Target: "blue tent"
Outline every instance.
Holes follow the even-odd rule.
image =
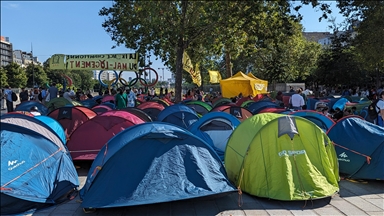
[[[328,117],[320,113],[313,111],[309,111],[306,110],[302,111],[298,111],[290,113],[291,115],[298,116],[305,118],[312,122],[322,129],[325,132],[327,132],[329,128],[331,128],[335,123],[335,121]]]
[[[89,99],[84,100],[80,101],[81,104],[86,107],[91,108],[99,104],[95,101],[97,100]]]
[[[78,176],[75,168],[70,157],[65,151],[62,141],[46,127],[26,119],[18,118],[1,118],[1,195],[0,199],[1,207],[1,214],[19,214],[29,210],[31,211],[54,205],[66,200],[66,195],[71,192],[74,192],[79,185]]]
[[[348,99],[344,98],[341,98],[339,99],[333,104],[332,108],[335,110],[336,110],[336,108],[339,108],[342,112],[346,106],[346,103],[349,102]]]
[[[38,119],[38,118],[25,115],[15,114],[6,114],[1,116],[1,122],[4,123],[12,124],[18,126],[28,129],[34,130],[35,132],[39,133],[46,138],[50,140],[60,148],[64,152],[70,155],[65,145],[65,141],[64,143],[61,138],[56,131],[49,126]]]
[[[111,109],[115,109],[115,104],[114,104],[110,102],[104,102],[100,104],[110,107]]]
[[[152,122],[133,126],[119,133],[105,144],[95,159],[89,171],[86,183],[80,192],[83,208],[102,208],[130,206],[175,201],[207,196],[226,193],[235,191],[234,187],[228,182],[224,167],[214,150],[205,142],[184,129],[167,123]]]
[[[30,111],[31,107],[36,106],[41,114],[43,115],[47,115],[49,110],[48,109],[48,108],[43,105],[43,104],[36,101],[25,101],[27,102],[23,102],[16,106],[15,111]]]
[[[348,178],[361,179],[377,179],[384,180],[384,128],[366,121],[357,117],[352,117],[348,118],[344,118],[337,122],[328,132],[329,138],[335,143],[335,147],[339,163],[339,167],[340,173],[346,174]]]
[[[157,118],[157,120],[163,122],[167,122],[181,127],[186,129],[195,122],[199,119],[199,118],[195,111],[188,107],[188,106],[181,104],[176,104],[165,108],[165,109],[160,112]]]
[[[257,114],[262,110],[265,108],[281,108],[280,106],[273,102],[265,100],[261,100],[263,101],[258,101],[254,103],[251,104],[248,108],[248,109],[253,115]]]
[[[205,115],[196,122],[191,125],[188,129],[191,133],[199,137],[205,141],[212,146],[221,159],[224,162],[224,155],[227,143],[228,140],[232,133],[235,129],[241,122],[237,118],[230,114],[223,112],[212,112]]]
[[[63,128],[60,123],[56,120],[48,116],[35,116],[34,118],[42,122],[48,126],[50,128],[57,134],[64,144],[66,144],[67,140],[66,141],[66,136]]]

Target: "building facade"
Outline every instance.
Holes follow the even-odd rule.
[[[100,78],[102,79],[100,80],[103,80],[110,81],[115,79],[116,77],[115,73],[110,71],[103,71]],[[99,80],[99,78],[100,70],[94,70],[93,73],[93,79]]]
[[[33,54],[32,53],[28,53],[24,51],[20,50],[14,50],[13,53],[13,62],[17,63],[18,64],[22,67],[24,68],[28,66],[29,64],[34,63],[36,66],[36,64],[40,64],[42,63],[38,62],[38,58],[33,56]]]
[[[9,37],[7,37],[1,36],[0,53],[1,62],[1,66],[5,66],[13,62],[13,47],[11,42],[10,44]]]

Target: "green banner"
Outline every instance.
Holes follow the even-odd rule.
[[[63,70],[61,69],[78,70],[109,70],[132,71],[138,71],[138,57],[137,53],[126,53],[122,54],[94,54],[74,55],[70,55],[58,54],[52,55],[49,62],[50,66],[50,69],[56,69]]]

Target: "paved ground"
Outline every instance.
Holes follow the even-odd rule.
[[[263,198],[259,198],[245,194],[242,195],[243,206],[239,207],[239,197],[238,192],[220,197],[188,200],[157,204],[121,208],[97,209],[95,212],[86,214],[80,206],[79,197],[77,197],[71,201],[57,206],[42,210],[31,215],[38,216],[97,215],[173,215],[177,216],[184,215],[194,215],[198,216],[207,215],[232,215],[236,216],[249,215],[343,215],[371,215],[384,216],[384,181],[378,181],[356,182],[345,180],[340,181],[340,193],[331,198],[309,201],[292,201],[294,202],[270,200]],[[88,170],[81,168],[77,170],[82,187],[85,182]]]

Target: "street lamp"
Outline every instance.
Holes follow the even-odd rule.
[[[162,81],[164,81],[164,69],[167,69],[163,67],[163,68],[157,68],[160,70],[161,69],[162,71]]]

